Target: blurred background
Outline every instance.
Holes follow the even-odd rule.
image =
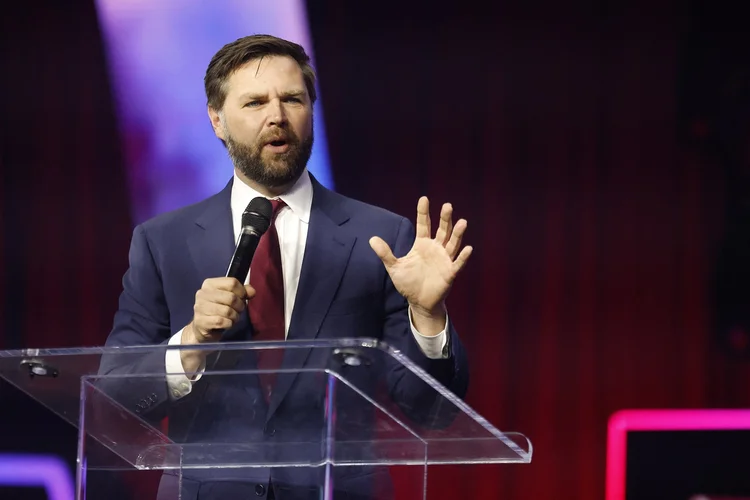
[[[522,432],[533,441],[535,454],[530,465],[441,467],[430,479],[429,489],[441,498],[560,499],[597,500],[604,498],[608,419],[620,409],[736,409],[750,406],[750,36],[742,3],[721,0],[502,1],[493,3],[393,0],[371,2],[339,0],[245,1],[41,0],[24,5],[6,5],[0,18],[0,134],[0,348],[101,346],[112,325],[133,226],[155,214],[196,201],[219,190],[231,177],[231,165],[206,116],[202,77],[211,55],[223,45],[249,33],[271,33],[301,42],[314,56],[321,99],[316,112],[316,147],[311,169],[329,188],[414,219],[417,197],[427,195],[435,204],[452,201],[457,216],[469,220],[466,242],[476,251],[451,293],[447,307],[472,360],[469,404],[501,430]],[[61,456],[73,471],[76,430],[6,384],[0,384],[0,453],[25,452]],[[643,454],[656,456],[666,448],[641,443]],[[750,495],[743,485],[722,494]],[[750,467],[746,452],[734,458]]]

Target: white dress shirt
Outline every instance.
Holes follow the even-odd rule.
[[[280,245],[285,301],[285,335],[287,335],[296,298],[309,225],[313,198],[313,185],[306,170],[301,177],[289,191],[278,197],[287,204],[278,213],[275,223]],[[192,390],[192,384],[199,380],[204,367],[200,367],[195,378],[191,380],[184,373],[179,350],[168,348],[165,359],[168,384],[171,396],[176,399],[186,395]],[[262,195],[240,180],[235,173],[231,190],[231,207],[234,235],[236,240],[240,232],[242,215],[249,202],[254,198]],[[447,341],[447,335],[445,329],[436,336],[425,336],[419,333],[414,326],[409,309],[409,315],[412,333],[420,347],[427,357],[434,359],[443,358],[443,349]],[[179,345],[181,341],[182,329],[170,338],[169,345]]]

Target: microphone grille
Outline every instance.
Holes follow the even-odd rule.
[[[250,201],[242,215],[242,227],[249,226],[255,229],[261,235],[267,231],[270,225],[270,221],[272,214],[272,205],[270,201],[263,197],[256,197]]]

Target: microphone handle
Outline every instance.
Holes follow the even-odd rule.
[[[235,250],[229,265],[226,276],[236,278],[243,286],[247,277],[252,259],[259,243],[261,235],[251,226],[243,226],[236,245]]]
[[[236,245],[235,250],[229,265],[226,276],[236,278],[243,286],[247,277],[252,259],[259,243],[262,234],[250,225],[242,227]],[[206,371],[226,370],[233,366],[236,361],[240,351],[230,351],[222,357],[224,351],[220,350],[210,364]],[[206,389],[211,384],[202,384],[193,389],[197,397],[198,404],[195,408],[199,408],[203,405]],[[188,436],[189,431],[192,430],[198,412],[194,411],[184,436]],[[217,333],[221,333],[221,330],[213,330]]]

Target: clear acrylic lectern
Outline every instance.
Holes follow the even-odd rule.
[[[439,498],[439,492],[427,492],[427,475],[434,464],[530,463],[531,443],[521,434],[500,432],[401,352],[369,338],[324,341],[240,342],[197,347],[205,352],[205,365],[194,373],[166,373],[167,355],[179,356],[184,346],[158,346],[0,351],[0,376],[78,428],[77,499],[117,498],[113,493],[128,488],[138,490],[138,498],[181,499],[208,498],[266,498],[271,487],[276,499],[385,499],[393,497],[393,488],[408,489],[400,498]],[[276,356],[279,370],[258,370],[258,360]],[[407,466],[408,473],[394,473],[395,466]],[[303,366],[301,370],[282,367]]]

